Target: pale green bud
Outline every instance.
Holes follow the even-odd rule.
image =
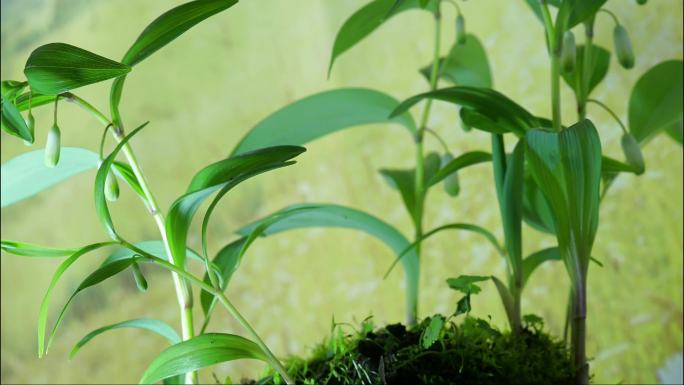
[[[145,292],[148,288],[148,284],[137,262],[133,262],[132,267],[132,269],[136,285],[141,292]]]
[[[573,72],[576,62],[576,46],[574,34],[570,31],[566,31],[564,35],[562,46],[561,56],[561,60],[562,70],[567,73]]]
[[[637,173],[642,173],[645,169],[645,164],[639,143],[637,141],[634,136],[628,133],[624,133],[621,139],[621,143],[624,154],[628,163],[633,166],[638,170]]]
[[[105,182],[104,191],[106,199],[111,202],[118,200],[120,191],[118,182],[116,177],[112,171],[110,170],[107,175]]]
[[[53,168],[58,164],[60,155],[60,147],[61,135],[59,127],[55,124],[49,129],[45,149],[45,155],[44,160],[47,167]]]
[[[465,20],[463,16],[459,13],[456,18],[456,23],[455,21],[456,29],[456,33],[457,43],[460,44],[465,44],[466,40]]]
[[[457,171],[453,173],[447,176],[444,180],[444,189],[447,194],[454,197],[458,195],[460,191],[460,185]],[[445,166],[455,158],[449,153],[447,153],[442,156],[441,161],[441,167]]]
[[[615,50],[618,60],[622,67],[629,69],[633,67],[635,62],[635,59],[630,38],[626,29],[622,25],[618,24],[615,28],[613,34],[614,44]]]

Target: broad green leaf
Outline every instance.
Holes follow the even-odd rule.
[[[47,353],[47,348],[45,348],[45,336],[49,304],[49,302],[54,288],[66,270],[77,260],[83,255],[87,253],[103,247],[115,245],[118,243],[110,241],[92,244],[84,247],[80,249],[61,263],[55,272],[41,303],[38,319],[38,354],[40,358]]]
[[[277,146],[257,150],[228,158],[205,167],[194,176],[185,194],[175,200],[170,209],[166,219],[166,229],[174,263],[180,267],[184,267],[185,259],[186,240],[189,227],[195,213],[204,200],[214,193],[222,189],[226,191],[243,181],[251,177],[270,170],[293,164],[290,160],[305,151],[304,147],[290,146]]]
[[[561,260],[560,253],[558,247],[551,247],[536,252],[526,257],[523,261],[522,266],[523,286],[526,284],[533,271],[540,265],[545,261],[554,260]]]
[[[539,231],[551,234],[555,234],[555,226],[553,220],[553,215],[547,199],[537,185],[533,177],[527,171],[524,179],[523,196],[523,220],[529,225]]]
[[[276,214],[281,219],[264,230],[266,236],[280,232],[293,229],[316,227],[331,227],[356,229],[375,237],[385,243],[397,256],[408,247],[409,243],[403,235],[392,226],[373,216],[355,209],[341,206],[326,204],[306,204],[290,206],[238,230],[237,233],[243,236],[249,235],[257,226]],[[408,253],[401,260],[405,275],[405,280],[407,315],[409,322],[415,322],[420,267],[417,255],[414,250]]]
[[[17,97],[15,101],[16,107],[19,111],[25,111],[29,109],[29,107],[34,108],[44,105],[53,103],[57,96],[55,95],[47,95],[39,94],[35,92],[26,92]]]
[[[3,130],[9,134],[20,138],[30,143],[34,143],[34,138],[33,133],[29,129],[23,117],[12,101],[2,96],[1,101],[2,110],[0,114],[0,121]]]
[[[260,148],[276,145],[303,145],[315,139],[340,130],[356,126],[377,123],[397,123],[405,127],[412,136],[416,132],[416,125],[409,113],[403,114],[393,119],[388,118],[389,113],[398,105],[398,101],[383,93],[369,89],[357,88],[345,88],[318,93],[295,102],[273,113],[250,130],[237,145],[233,151],[233,155]]]
[[[404,113],[415,104],[426,98],[440,100],[460,105],[474,110],[492,121],[507,132],[512,132],[519,136],[523,136],[527,127],[539,127],[540,124],[536,118],[522,107],[504,95],[492,89],[460,86],[436,90],[414,96],[402,102],[392,113],[390,118]]]
[[[0,178],[0,185],[1,207],[6,207],[36,194],[60,182],[80,173],[97,167],[100,155],[86,149],[71,147],[66,147],[61,149],[60,161],[55,168],[49,168],[44,165],[44,149],[25,153],[4,163],[1,167]]]
[[[503,192],[500,203],[505,242],[509,267],[509,272],[513,275],[511,279],[519,283],[521,279],[522,261],[522,220],[523,214],[522,210],[524,175],[524,139],[520,139],[516,145],[510,160],[507,164],[504,177],[503,186]]]
[[[432,186],[440,182],[445,178],[455,172],[466,167],[477,164],[487,162],[491,160],[491,156],[489,153],[478,151],[471,151],[463,154],[457,157],[441,168],[429,178],[426,172],[425,177],[428,186]]]
[[[99,328],[89,333],[80,340],[73,348],[70,353],[70,359],[72,359],[79,350],[92,339],[105,332],[112,330],[124,328],[131,328],[149,330],[167,339],[172,344],[176,344],[181,342],[181,339],[173,328],[164,322],[156,319],[134,319],[116,323]]]
[[[23,70],[33,91],[48,95],[57,95],[76,88],[121,76],[129,72],[131,68],[127,65],[106,58],[80,48],[65,43],[50,43],[35,49],[30,55]]]
[[[479,286],[475,285],[475,283],[489,280],[492,277],[488,276],[482,276],[462,275],[456,278],[448,278],[447,283],[450,288],[461,292],[467,295],[480,293],[481,289]]]
[[[440,59],[439,70],[439,77],[456,85],[487,88],[492,87],[492,78],[488,60],[484,48],[479,40],[475,35],[467,34],[465,44],[454,44],[447,56]],[[420,72],[429,81],[432,63],[422,68]]]
[[[427,349],[431,347],[440,337],[443,328],[445,323],[444,317],[440,315],[436,315],[431,317],[430,322],[427,327],[423,331],[421,338],[421,344],[423,349]]]
[[[394,0],[373,0],[358,10],[347,19],[337,33],[333,47],[328,72],[330,73],[334,63],[340,55],[357,44],[392,17],[404,11],[412,9],[422,9],[421,5],[418,0],[403,0],[398,3]],[[437,8],[436,1],[432,0],[430,5],[424,9],[433,11]]]
[[[120,239],[114,227],[108,207],[104,191],[106,179],[110,169],[120,150],[127,144],[130,139],[150,122],[146,122],[134,130],[124,137],[111,153],[111,154],[104,159],[98,169],[94,185],[94,196],[96,211],[101,222],[105,227],[109,235],[113,239]]]
[[[79,250],[77,249],[67,249],[47,247],[26,243],[7,240],[2,240],[0,248],[5,252],[20,256],[35,257],[60,257],[73,254]]]
[[[606,2],[608,0],[566,0],[563,2],[570,4],[570,10],[568,20],[566,26],[568,30],[581,23],[589,19],[597,13]]]
[[[680,121],[675,123],[671,125],[665,129],[667,133],[670,137],[681,145],[682,143],[683,145],[684,135],[684,128],[683,126],[684,120],[680,120]]]
[[[166,349],[157,356],[148,367],[140,380],[140,384],[152,384],[169,377],[190,372],[219,363],[240,359],[255,359],[268,362],[267,357],[255,343],[238,335],[211,333],[198,336],[174,345]]]
[[[681,127],[683,98],[683,62],[679,60],[669,60],[658,64],[650,69],[639,78],[631,92],[628,108],[629,131],[643,146],[659,132],[677,124]]]
[[[591,71],[588,83],[588,89],[586,95],[582,95],[582,86],[584,70],[584,55],[585,45],[578,45],[576,53],[577,57],[573,72],[562,72],[561,75],[568,86],[573,89],[576,95],[585,98],[589,96],[591,92],[604,78],[608,72],[610,61],[610,51],[597,45],[592,45],[590,60]]]

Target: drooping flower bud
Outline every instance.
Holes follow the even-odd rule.
[[[111,202],[118,200],[119,195],[120,191],[118,182],[116,177],[112,171],[110,170],[107,175],[105,182],[104,191],[106,199]]]
[[[615,50],[618,60],[622,67],[629,69],[633,67],[635,62],[635,59],[630,38],[626,29],[621,25],[616,25],[614,30],[613,35]]]
[[[457,172],[453,172],[444,179],[444,189],[446,193],[450,196],[454,197],[458,195],[460,191],[460,185]],[[447,153],[442,156],[441,161],[441,167],[444,167],[455,158],[449,153]]]
[[[32,141],[29,141],[25,140],[24,143],[29,146],[33,144],[34,139],[35,140],[34,132],[35,134],[35,121],[34,117],[31,112],[30,109],[28,115],[25,121],[28,129],[32,138],[34,138]]]
[[[456,23],[455,21],[456,29],[456,33],[457,43],[460,44],[465,44],[466,40],[465,20],[463,16],[459,13],[456,18]]]
[[[567,73],[573,72],[576,62],[576,46],[574,34],[570,31],[566,31],[563,38],[562,48],[561,55],[561,60],[562,70]]]
[[[58,164],[60,155],[60,147],[61,135],[59,127],[55,124],[50,128],[48,132],[44,156],[45,166],[52,168]]]
[[[635,137],[629,133],[624,133],[621,139],[621,143],[623,151],[627,161],[630,165],[634,166],[638,174],[644,173],[645,168],[645,164],[641,150],[640,146]]]
[[[132,267],[132,269],[136,285],[141,292],[145,292],[148,288],[148,284],[137,262],[133,262]]]

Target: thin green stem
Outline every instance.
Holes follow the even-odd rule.
[[[435,131],[429,128],[426,128],[426,132],[430,133],[433,137],[437,139],[443,148],[445,152],[445,153],[449,153],[449,149],[446,143],[440,135]]]
[[[556,31],[553,24],[548,6],[545,0],[542,0],[542,14],[544,21],[549,53],[551,60],[551,90],[552,112],[552,117],[553,127],[555,131],[560,131],[561,127],[560,90],[560,47],[557,41],[557,35],[564,31]]]
[[[628,130],[619,118],[614,112],[612,109],[611,109],[606,105],[600,101],[595,99],[587,99],[586,101],[600,106],[611,115],[614,119],[620,126],[624,133],[628,133]]]
[[[602,8],[598,11],[606,13],[611,16],[616,25],[620,25],[619,19],[617,17],[614,13],[607,9],[603,8]]]
[[[593,52],[593,36],[594,16],[592,16],[584,23],[585,33],[585,42],[583,50],[583,54],[582,73],[578,80],[580,80],[579,91],[576,95],[577,103],[577,108],[579,120],[582,120],[586,118],[586,100],[589,94],[589,85],[591,76],[593,72],[592,58]]]

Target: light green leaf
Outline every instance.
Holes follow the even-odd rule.
[[[475,285],[476,282],[480,282],[489,280],[492,277],[488,276],[482,276],[462,275],[456,278],[448,278],[447,283],[450,288],[461,292],[467,295],[480,293],[481,289],[479,286]]]
[[[79,250],[61,263],[55,272],[48,288],[41,303],[38,319],[38,354],[40,358],[47,353],[47,348],[45,348],[45,336],[49,304],[49,302],[54,288],[59,281],[64,272],[77,260],[83,255],[87,253],[103,247],[115,245],[118,243],[110,241],[92,244],[84,247]]]
[[[540,123],[535,117],[522,107],[504,95],[492,89],[459,86],[432,91],[414,96],[402,102],[392,113],[390,118],[404,113],[415,104],[426,98],[441,100],[470,108],[486,117],[507,132],[512,132],[519,136],[524,135],[525,130],[530,127],[539,127]]]
[[[444,317],[440,315],[436,315],[431,317],[430,322],[427,327],[423,331],[421,338],[421,344],[423,349],[427,349],[431,347],[440,337],[445,321]]]
[[[439,77],[456,85],[465,86],[488,88],[492,87],[492,78],[489,63],[484,48],[479,40],[475,35],[467,34],[466,39],[464,44],[454,44],[447,56],[440,59],[439,70]],[[420,69],[421,74],[429,81],[432,63]]]
[[[586,94],[582,96],[582,86],[584,70],[584,55],[585,45],[578,45],[576,53],[576,61],[573,72],[562,72],[561,75],[568,86],[578,95],[584,99],[590,95],[593,90],[604,78],[608,71],[610,63],[610,51],[597,45],[592,45],[590,60],[590,66],[592,70],[589,78],[588,87]]]
[[[30,55],[23,70],[33,91],[48,95],[56,95],[76,88],[114,78],[130,72],[131,68],[127,65],[114,61],[77,47],[62,43],[50,43],[42,46],[34,50]]]
[[[180,267],[184,267],[187,232],[194,215],[203,201],[215,192],[220,190],[227,191],[243,181],[249,178],[264,172],[293,164],[290,160],[305,151],[304,147],[290,146],[276,146],[253,151],[228,158],[205,167],[194,176],[185,194],[175,200],[170,209],[166,221],[166,229],[174,263]]]
[[[2,240],[0,248],[5,252],[20,256],[35,257],[60,257],[73,254],[79,250],[77,249],[66,249],[47,247],[15,241],[6,240]]]
[[[639,78],[631,92],[628,108],[629,131],[643,146],[659,132],[679,123],[679,128],[683,119],[682,111],[683,77],[684,68],[682,60],[669,60],[658,64],[650,69]]]
[[[26,92],[17,97],[15,101],[16,107],[19,111],[25,111],[29,109],[29,107],[34,108],[44,105],[48,104],[52,104],[57,97],[56,95],[47,95],[39,94],[35,92]]]
[[[399,4],[394,0],[374,0],[369,3],[358,10],[346,20],[338,32],[336,36],[331,56],[328,72],[330,73],[334,63],[339,56],[357,44],[392,17],[404,11],[412,9],[422,9],[421,5],[418,0],[402,0]],[[432,0],[426,9],[432,11],[436,10],[436,1]]]
[[[120,322],[105,326],[97,329],[89,333],[78,342],[70,352],[70,359],[74,357],[77,352],[86,344],[95,337],[105,332],[112,330],[124,328],[132,328],[149,330],[167,339],[172,344],[176,344],[181,342],[181,339],[173,328],[164,322],[153,319],[134,319]]]
[[[114,161],[112,165],[116,175],[123,179],[133,190],[138,196],[146,200],[146,198],[141,186],[137,178],[129,165],[116,161]]]
[[[327,227],[348,228],[362,231],[384,242],[397,256],[408,247],[409,243],[403,235],[392,226],[373,216],[355,209],[341,206],[326,204],[304,204],[290,206],[238,230],[237,233],[243,236],[247,236],[259,225],[273,216],[278,216],[280,220],[272,224],[263,231],[265,236],[292,229],[319,227]],[[417,297],[420,265],[415,251],[411,251],[401,259],[405,275],[407,315],[409,323],[414,322],[416,315]]]
[[[135,246],[150,254],[162,259],[168,260],[165,247],[163,241],[159,240],[149,240],[136,243]],[[116,261],[133,257],[137,253],[127,247],[121,247],[117,249],[106,258],[102,265],[108,264]],[[195,260],[202,262],[203,260],[201,256],[190,248],[186,248],[186,255]],[[144,259],[137,262],[147,262]]]
[[[522,265],[522,212],[524,173],[524,139],[520,139],[516,146],[510,160],[507,164],[504,177],[503,186],[503,192],[500,203],[505,242],[509,267],[513,277],[509,277],[520,284]]]
[[[425,180],[428,180],[427,185],[432,186],[440,182],[453,173],[459,170],[469,166],[490,161],[492,156],[488,153],[480,151],[473,151],[462,154],[442,167],[429,178],[427,172],[425,175]]]
[[[258,346],[254,342],[236,335],[211,333],[198,336],[169,347],[159,354],[148,367],[140,380],[140,384],[151,384],[169,377],[193,371],[219,363],[240,359],[255,359],[268,362],[267,358]]]
[[[12,80],[5,80],[0,83],[0,94],[2,97],[14,102],[15,98],[28,86],[28,82],[24,82]]]
[[[303,145],[322,136],[344,129],[356,126],[377,123],[396,123],[402,125],[413,135],[416,130],[415,122],[408,113],[400,115],[393,119],[387,118],[391,111],[398,105],[398,101],[383,93],[369,89],[357,88],[346,88],[327,91],[312,95],[291,104],[273,113],[250,130],[237,145],[233,151],[233,155],[260,148],[276,145]]]
[[[61,149],[60,161],[55,168],[49,168],[44,165],[44,149],[24,153],[8,161],[1,166],[0,183],[1,207],[6,207],[36,194],[58,183],[87,170],[96,168],[99,160],[98,154],[83,148],[67,147]]]
[[[34,136],[33,134],[27,125],[26,122],[12,101],[3,96],[0,98],[2,109],[0,116],[0,121],[3,130],[9,134],[20,138],[30,143],[34,143]]]
[[[130,139],[150,122],[146,122],[131,132],[122,139],[109,156],[104,159],[98,169],[94,185],[94,195],[96,211],[101,222],[105,227],[109,235],[113,239],[120,239],[114,227],[108,207],[104,191],[106,179],[110,169],[120,150],[127,144]]]
[[[513,297],[508,289],[504,283],[495,276],[491,276],[491,278],[494,283],[501,300],[509,322],[509,325],[513,328],[520,322],[516,315],[515,302]]]

